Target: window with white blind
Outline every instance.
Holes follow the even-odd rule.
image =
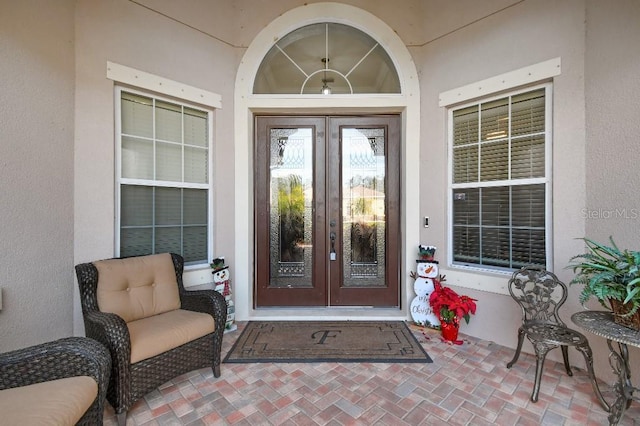
[[[207,263],[210,258],[210,235],[209,211],[211,191],[209,177],[211,134],[211,112],[191,105],[161,98],[123,88],[118,88],[117,116],[118,160],[117,166],[118,200],[118,255],[122,257],[168,252],[178,253],[184,257],[186,265]]]
[[[516,269],[529,264],[547,266],[550,214],[550,181],[549,170],[551,115],[551,83],[506,95],[449,109],[450,179],[451,228],[450,233],[452,264],[487,269]]]

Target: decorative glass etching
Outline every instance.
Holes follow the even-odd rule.
[[[308,128],[288,129],[270,129],[270,286],[287,288],[312,286],[312,245],[313,159],[313,145],[312,130]]]
[[[383,128],[343,128],[341,132],[342,150],[342,184],[343,238],[344,245],[343,254],[343,286],[348,287],[382,287],[386,285],[385,274],[385,214],[386,208],[385,185],[385,132]]]

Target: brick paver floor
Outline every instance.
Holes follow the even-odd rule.
[[[411,326],[412,331],[435,362],[422,364],[360,363],[282,363],[222,364],[222,376],[214,379],[211,369],[202,369],[180,376],[149,393],[130,410],[126,425],[419,425],[607,425],[607,414],[598,404],[583,366],[576,366],[573,377],[568,377],[561,363],[546,360],[538,403],[530,402],[536,359],[531,355],[523,353],[511,370],[505,367],[514,354],[513,350],[493,343],[462,335],[463,345],[454,345],[442,341],[438,331]],[[621,421],[621,425],[640,425],[640,403],[633,403]],[[246,325],[241,322],[237,331],[226,334],[223,340],[223,357]],[[105,426],[116,425],[114,411],[108,404],[105,410]],[[609,384],[600,383],[605,399],[613,400]],[[578,365],[582,358],[576,351],[570,351],[570,356]]]

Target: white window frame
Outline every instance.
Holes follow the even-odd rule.
[[[186,100],[159,95],[153,92],[116,84],[114,96],[115,114],[115,146],[116,150],[115,173],[116,177],[115,200],[115,255],[120,256],[121,207],[121,185],[132,184],[145,185],[154,187],[187,188],[204,189],[205,185],[208,192],[207,207],[207,259],[201,263],[185,265],[185,270],[191,270],[205,268],[209,268],[209,261],[212,257],[214,252],[213,235],[214,216],[213,211],[214,190],[213,177],[213,117],[215,110],[209,107],[205,107]],[[202,111],[207,114],[208,138],[208,169],[207,184],[197,184],[181,183],[177,186],[175,182],[126,178],[122,178],[122,143],[121,108],[122,92],[130,93],[151,98],[158,101],[163,101]]]
[[[448,267],[461,270],[497,273],[511,273],[512,269],[476,264],[454,263],[453,256],[454,247],[453,236],[453,190],[462,187],[470,187],[470,184],[453,184],[453,111],[511,96],[544,88],[545,94],[545,172],[544,178],[526,179],[519,179],[518,183],[531,184],[545,184],[545,253],[547,269],[551,269],[553,256],[552,203],[552,141],[553,115],[552,111],[553,101],[553,86],[551,82],[531,85],[512,89],[508,92],[502,92],[498,95],[488,96],[469,102],[452,105],[448,105],[447,111],[448,173],[447,207],[448,219],[447,231],[448,249],[447,257]],[[500,186],[505,186],[505,180],[499,181],[478,182],[473,188]]]

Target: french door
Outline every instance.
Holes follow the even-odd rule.
[[[294,117],[272,116],[257,116],[255,126],[255,244],[256,250],[255,307],[328,306],[360,306],[393,307],[399,306],[400,123],[399,115],[380,116]]]

